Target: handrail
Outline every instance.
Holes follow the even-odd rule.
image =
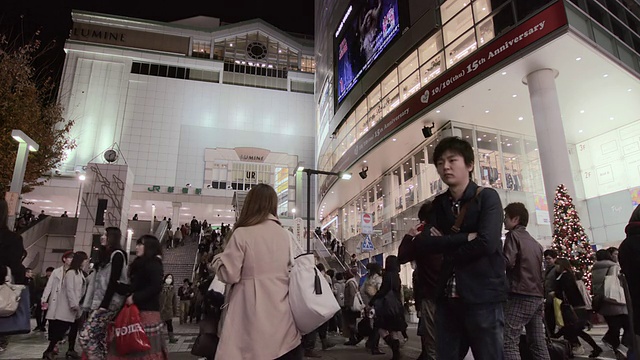
[[[340,265],[345,272],[348,268],[345,263],[344,263],[331,251],[326,247],[319,237],[314,231],[313,233],[315,242],[319,243],[322,250],[322,248],[328,253],[330,258],[334,258]]]
[[[356,259],[357,264],[360,265],[357,267],[361,270],[364,270],[365,273],[367,270],[366,266],[365,266],[360,259]],[[352,254],[345,250],[345,254],[349,256],[349,258],[350,258]]]

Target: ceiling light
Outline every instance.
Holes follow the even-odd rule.
[[[584,130],[579,130],[579,133],[582,133],[583,131]]]
[[[436,113],[440,113],[441,111],[440,110],[436,110]]]
[[[582,114],[585,113],[585,110],[580,110],[581,115]]]
[[[522,121],[524,118],[523,117],[519,117],[518,120]]]
[[[391,140],[395,142],[395,141],[398,139],[394,138]]]
[[[603,77],[606,78],[609,76],[608,74],[604,74]]]
[[[626,91],[631,92],[633,90],[630,88]]]
[[[503,72],[500,74],[505,75],[507,74],[507,72]]]
[[[485,113],[489,113],[489,110],[485,110]]]
[[[609,120],[614,120],[614,117],[610,117]]]
[[[538,151],[538,148],[536,148],[533,150]]]
[[[478,138],[477,141],[482,141],[482,138]]]
[[[512,97],[515,98],[517,97],[517,94],[513,94]]]
[[[581,57],[577,57],[576,60],[576,61],[580,61],[582,58]]]
[[[364,160],[364,163],[367,163],[367,160]]]

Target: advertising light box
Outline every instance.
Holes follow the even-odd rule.
[[[341,102],[370,66],[400,31],[398,0],[352,0],[334,35],[334,56],[336,67],[336,88],[338,96],[338,102]]]

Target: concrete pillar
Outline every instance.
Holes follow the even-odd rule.
[[[121,229],[123,237],[122,246],[126,246],[125,240],[127,235],[128,217],[134,180],[134,176],[127,165],[106,164],[88,163],[86,177],[82,193],[81,209],[78,220],[74,245],[74,251],[82,251],[91,254],[93,240],[103,233],[106,227],[117,227]],[[103,223],[98,221],[100,200],[106,200],[106,207],[103,211]]]
[[[556,189],[559,184],[565,184],[571,196],[575,199],[576,193],[562,120],[562,116],[555,82],[558,72],[552,69],[540,69],[527,75],[525,82],[529,90],[531,105],[534,118],[534,122],[547,201],[549,205],[550,219],[553,219],[553,203]]]

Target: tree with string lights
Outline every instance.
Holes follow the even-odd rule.
[[[554,214],[553,247],[558,253],[559,257],[568,259],[575,270],[584,274],[584,280],[586,285],[589,290],[591,289],[591,270],[593,263],[593,257],[594,253],[589,240],[585,233],[572,199],[567,190],[565,184],[560,184],[556,190],[554,202]]]

